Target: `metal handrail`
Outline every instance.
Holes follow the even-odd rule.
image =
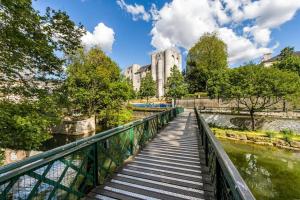
[[[107,178],[102,175],[111,173],[121,166],[128,156],[133,155],[151,139],[155,136],[159,129],[160,129],[171,120],[179,113],[183,111],[182,108],[174,108],[150,116],[91,136],[42,153],[28,158],[24,160],[0,167],[0,199],[20,198],[25,199],[32,199],[38,196],[41,186],[45,183],[54,188],[52,192],[50,192],[48,200],[57,194],[57,190],[63,190],[66,195],[65,199],[71,198],[72,194],[79,198],[89,189],[97,185],[102,181],[97,179]],[[69,188],[62,184],[71,173],[77,174],[71,182]],[[23,184],[24,191],[20,194],[20,188],[16,188],[16,192],[14,192],[14,187],[20,187],[19,183]],[[29,184],[31,188],[31,182],[36,182],[32,187],[32,191],[28,191]],[[60,172],[56,172],[58,167],[65,169]],[[52,173],[58,173],[51,178],[47,177]],[[110,160],[110,164],[107,166],[106,160]],[[82,181],[78,176],[85,176]],[[78,188],[74,187],[80,182]],[[116,152],[116,155],[109,154]],[[89,182],[93,183],[91,186]]]
[[[208,125],[200,114],[197,108],[195,108],[196,117],[197,117],[198,126],[200,130],[199,132],[201,139],[202,144],[204,147],[206,162],[206,164],[209,168],[210,173],[212,177],[212,182],[213,182],[217,199],[232,199],[251,200],[255,200],[255,198],[245,182],[232,162],[222,147],[220,143],[212,132]]]

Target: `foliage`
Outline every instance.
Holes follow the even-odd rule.
[[[94,115],[96,111],[101,109],[103,105],[104,106],[109,103],[110,99],[105,96],[109,94],[110,87],[110,83],[111,84],[120,80],[120,71],[116,63],[114,62],[108,57],[99,49],[92,49],[88,52],[84,52],[83,50],[79,50],[76,55],[70,57],[70,64],[67,68],[67,78],[66,83],[68,91],[69,99],[73,108],[77,110],[83,114],[90,115],[88,116]]]
[[[260,138],[267,137],[273,139],[278,140],[282,139],[286,141],[289,140],[289,142],[294,141],[300,141],[300,135],[294,134],[284,134],[280,131],[281,132],[271,131],[257,130],[253,131],[249,130],[238,130],[230,128],[227,128],[213,127],[212,130],[217,137],[225,137],[229,134],[232,134],[237,136],[237,138],[242,138],[239,136],[246,136],[252,138]]]
[[[283,129],[279,132],[285,135],[293,135],[293,131],[289,129]]]
[[[126,78],[123,76],[124,79],[126,79],[127,83],[129,86],[129,91],[130,89],[129,94],[129,99],[135,99],[137,96],[137,92],[134,90],[133,81],[128,78]]]
[[[280,133],[283,134],[283,139],[287,142],[289,143],[293,141],[293,138],[294,134],[292,130],[286,128],[286,129],[281,130]]]
[[[37,11],[33,9],[31,0],[2,0],[0,7],[0,45],[0,77],[2,93],[33,96],[38,91],[36,85],[36,80],[45,80],[56,77],[62,77],[64,59],[58,56],[56,52],[60,52],[69,54],[80,46],[80,38],[84,32],[81,26],[77,26],[71,21],[66,13],[61,11],[56,11],[48,8],[43,16]],[[13,84],[6,84],[11,81]]]
[[[171,74],[169,78],[168,76],[167,82],[165,86],[166,92],[166,96],[169,97],[176,99],[176,98],[180,98],[188,93],[187,88],[187,84],[185,83],[183,75],[180,72],[177,66],[175,65],[174,65],[171,70]]]
[[[212,73],[214,75],[210,78],[208,79],[207,84],[207,88],[208,96],[211,98],[215,98],[219,99],[222,95],[223,91],[228,87],[228,73],[225,72],[228,70],[225,70],[221,71],[216,71]]]
[[[187,59],[187,72],[186,79],[189,84],[189,92],[192,93],[202,91],[206,91],[207,87],[207,83],[209,79],[213,77],[216,72],[221,72],[227,68],[227,57],[228,57],[226,44],[221,40],[218,37],[216,33],[205,33],[200,39],[189,51]]]
[[[146,98],[148,103],[149,96],[150,97],[152,97],[156,95],[156,83],[153,79],[151,73],[147,72],[145,77],[142,78],[141,83],[141,84],[139,92],[139,96],[142,98]]]
[[[267,131],[266,134],[266,136],[270,138],[274,138],[275,137],[277,133],[273,131]]]
[[[99,112],[98,116],[102,123],[103,124],[105,125],[105,128],[110,128],[118,126],[129,122],[132,118],[132,111],[123,107],[119,108],[121,109],[116,110],[112,107],[109,107],[109,108],[103,111],[104,112]]]
[[[71,106],[82,114],[91,116],[92,115],[98,115],[100,121],[109,127],[112,123],[111,120],[114,120],[114,115],[118,115],[122,110],[123,103],[129,99],[131,94],[130,86],[125,78],[121,76],[119,66],[107,56],[99,49],[92,49],[88,52],[84,52],[83,50],[79,50],[76,55],[70,57],[70,64],[67,69],[67,75],[66,86],[68,91],[69,101]]]
[[[228,82],[226,83],[226,87],[223,87],[222,97],[226,99],[235,99],[239,104],[244,105],[249,112],[252,120],[252,129],[255,130],[255,125],[254,112],[261,111],[281,101],[286,97],[298,93],[300,88],[300,79],[298,75],[294,72],[282,71],[278,69],[274,68],[266,68],[259,65],[250,64],[243,67],[233,69],[228,72]]]
[[[296,55],[294,55],[294,48],[290,47],[285,47],[281,52],[279,56],[278,62],[275,63],[274,66],[275,67],[279,69],[284,70],[292,71],[298,73],[299,76],[300,74],[300,57]]]
[[[0,166],[1,166],[5,163],[3,162],[5,158],[5,156],[4,151],[0,149]]]
[[[50,127],[58,123],[60,118],[59,111],[60,108],[56,106],[55,98],[52,96],[48,96],[36,101],[24,101],[17,103],[12,102],[8,101],[0,101],[0,146],[2,148],[7,148],[25,150],[29,150],[38,149],[41,144],[46,140],[50,138]]]

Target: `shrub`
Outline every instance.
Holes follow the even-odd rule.
[[[275,132],[271,131],[267,131],[266,134],[266,136],[270,138],[274,138],[276,134]]]
[[[284,135],[293,135],[293,131],[289,129],[283,129],[279,132],[282,133]]]
[[[293,135],[293,131],[289,129],[283,129],[279,132],[283,134],[283,140],[284,140],[289,143],[292,141]]]

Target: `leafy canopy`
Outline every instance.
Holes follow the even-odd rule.
[[[187,84],[185,83],[183,75],[181,73],[176,65],[174,65],[171,70],[171,74],[169,78],[168,76],[167,82],[165,86],[166,92],[166,96],[177,99],[175,98],[180,98],[188,93],[187,88]]]
[[[57,51],[66,54],[70,54],[80,46],[80,38],[84,32],[81,26],[75,26],[74,22],[70,20],[69,16],[64,12],[47,8],[46,12],[43,16],[37,11],[33,9],[31,0],[2,0],[0,7],[0,68],[0,80],[2,90],[10,89],[9,93],[16,93],[19,95],[27,94],[32,96],[37,91],[35,81],[61,77],[63,70],[64,59],[58,56]],[[19,82],[19,84],[12,84],[16,89],[12,91],[11,86],[8,88],[6,83],[11,81],[14,82]],[[23,88],[18,89],[19,85]]]
[[[279,68],[277,69],[292,71],[298,73],[299,76],[300,74],[300,57],[294,54],[294,48],[291,47],[287,47],[283,49],[280,54],[279,57],[278,61],[274,64],[274,67]]]
[[[0,101],[0,148],[8,148],[22,150],[37,150],[41,146],[43,142],[50,138],[51,138],[50,132],[50,128],[59,122],[61,114],[60,109],[57,105],[56,100],[54,96],[49,96],[44,98],[37,101],[23,101],[18,103],[14,103],[9,101]]]
[[[264,110],[264,109],[268,108],[281,101],[285,98],[291,95],[294,95],[299,92],[300,86],[300,78],[296,73],[287,71],[283,71],[276,68],[266,68],[260,65],[250,64],[245,66],[233,69],[228,71],[227,80],[228,82],[224,81],[222,88],[223,92],[221,93],[223,98],[228,99],[234,99],[240,104],[245,106],[248,110],[251,116],[252,120],[252,128],[255,129],[254,114],[255,112]]]
[[[75,26],[74,22],[70,20],[68,15],[64,12],[47,9],[44,15],[33,9],[31,0],[2,0],[0,6],[0,92],[1,96],[0,105],[0,147],[5,148],[22,149],[26,150],[37,149],[42,143],[50,137],[50,128],[60,121],[61,113],[62,92],[58,91],[63,73],[63,65],[66,61],[57,53],[64,54],[70,54],[80,46],[80,38],[84,32],[81,26]]]
[[[220,39],[218,37],[216,33],[205,33],[200,39],[189,51],[187,59],[187,74],[186,78],[189,85],[189,89],[191,93],[202,91],[206,91],[208,79],[214,76],[215,72],[221,72],[227,68],[227,57],[228,57],[226,44]]]
[[[141,80],[141,84],[139,92],[139,96],[143,98],[147,98],[147,102],[150,96],[151,97],[152,97],[156,95],[156,82],[154,81],[150,72],[147,72],[145,78],[144,76]]]
[[[72,108],[78,111],[82,114],[91,116],[92,115],[98,115],[103,122],[109,127],[113,125],[113,121],[120,111],[124,102],[128,100],[132,94],[127,80],[121,76],[119,66],[107,56],[99,49],[94,48],[87,52],[80,50],[74,56],[70,57],[70,64],[67,69],[67,76],[66,85],[68,92],[70,104]]]

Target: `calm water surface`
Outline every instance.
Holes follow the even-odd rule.
[[[300,200],[300,152],[289,151],[272,147],[258,145],[227,140],[221,140],[222,145],[232,161],[235,165],[242,176],[253,193],[257,200]]]

